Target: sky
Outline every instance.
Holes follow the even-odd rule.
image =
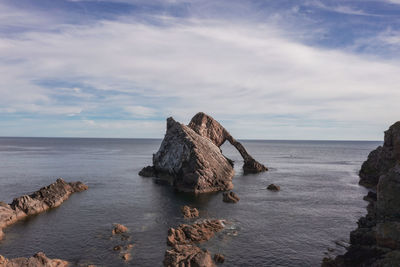
[[[165,133],[166,118],[170,116],[185,124],[199,111],[207,113],[222,123],[235,138],[246,139],[347,140],[382,140],[384,130],[400,119],[400,0],[278,0],[219,0],[130,0],[87,1],[73,0],[0,0],[0,136],[154,138],[162,138]]]

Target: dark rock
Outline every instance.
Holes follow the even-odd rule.
[[[181,210],[184,216],[184,218],[195,218],[199,216],[199,212],[196,208],[192,208],[188,206],[187,207],[186,205],[182,207]]]
[[[51,259],[47,258],[45,254],[41,252],[40,252],[29,258],[23,258],[7,259],[4,257],[0,255],[0,266],[3,267],[15,267],[19,266],[34,267],[65,267],[69,266],[69,262],[58,259]]]
[[[396,166],[389,170],[386,174],[381,176],[377,188],[377,214],[380,220],[389,220],[396,219],[400,220],[400,164],[397,164]]]
[[[113,249],[114,251],[118,251],[122,250],[123,247],[120,245],[116,245],[118,246],[114,246]]]
[[[274,184],[270,184],[267,188],[268,190],[275,191],[280,191],[280,186],[278,186]]]
[[[241,199],[233,192],[224,192],[223,195],[223,201],[229,203],[236,203]]]
[[[400,121],[393,124],[386,132],[385,130],[384,144],[373,151],[369,155],[367,161],[364,162],[359,173],[360,177],[360,184],[366,187],[375,188],[378,183],[380,175],[384,174],[396,164],[400,159]]]
[[[126,262],[127,261],[131,260],[131,254],[129,253],[124,253],[122,256],[122,260],[123,258]]]
[[[145,177],[153,177],[157,176],[157,174],[153,166],[147,166],[143,168],[139,173],[140,176]]]
[[[72,193],[83,191],[89,189],[86,185],[80,182],[68,183],[62,179],[58,179],[55,183],[49,185],[29,195],[25,195],[14,199],[10,205],[0,205],[0,240],[3,235],[1,229],[22,219],[28,216],[37,214],[45,211],[51,208],[59,207]]]
[[[224,255],[220,254],[215,254],[214,257],[214,261],[217,263],[224,263],[225,259]]]

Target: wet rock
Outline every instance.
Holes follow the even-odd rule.
[[[147,166],[143,168],[139,173],[140,176],[145,177],[153,177],[157,176],[155,169],[153,166]]]
[[[72,193],[84,191],[89,188],[81,182],[67,183],[62,179],[58,179],[55,183],[49,185],[29,195],[25,195],[14,199],[12,203],[8,205],[3,202],[0,206],[0,240],[2,236],[2,233],[1,229],[22,219],[28,216],[37,214],[45,211],[51,208],[55,208],[62,204],[66,200],[67,200]]]
[[[380,220],[389,220],[396,219],[400,220],[400,164],[398,164],[391,169],[384,175],[382,175],[378,183],[377,190],[377,214]]]
[[[225,259],[224,255],[220,254],[215,254],[214,257],[214,261],[217,263],[224,263]]]
[[[384,174],[396,164],[400,159],[400,121],[392,125],[385,133],[384,142],[383,146],[380,146],[369,154],[367,161],[364,162],[359,173],[360,177],[360,184],[366,187],[375,188],[378,183],[380,176]]]
[[[126,262],[127,261],[131,260],[131,254],[129,253],[124,253],[122,256],[122,260],[123,258]]]
[[[224,192],[223,195],[223,201],[229,203],[236,203],[241,199],[233,192]]]
[[[270,184],[267,188],[268,190],[275,191],[280,191],[280,186],[274,184]]]
[[[221,231],[224,227],[223,221],[219,220],[204,220],[203,222],[192,224],[182,224],[177,228],[170,228],[168,232],[167,243],[168,245],[172,246],[180,244],[189,244],[194,242],[199,243],[207,241],[213,237],[215,232]]]
[[[70,264],[66,261],[65,261],[58,259],[51,259],[47,258],[45,254],[41,252],[40,252],[29,258],[22,258],[8,259],[0,255],[0,266],[3,267],[15,267],[19,266],[34,267],[66,267]]]
[[[179,267],[183,266],[198,267],[212,267],[216,265],[212,262],[211,254],[207,250],[203,250],[195,245],[178,245],[170,249],[165,252],[163,263],[165,267]]]
[[[192,208],[188,206],[187,207],[186,205],[182,207],[181,210],[184,216],[184,218],[195,218],[199,216],[199,212],[196,208]]]
[[[128,228],[125,226],[121,224],[114,224],[114,229],[113,227],[112,233],[113,235],[120,234],[124,233],[128,231]]]
[[[122,250],[123,247],[120,245],[116,245],[118,246],[114,246],[113,249],[114,251],[118,251]]]

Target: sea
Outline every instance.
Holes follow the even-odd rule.
[[[74,194],[59,207],[26,219],[6,228],[5,237],[0,243],[0,254],[8,258],[29,257],[42,250],[48,257],[67,260],[74,266],[85,266],[92,264],[99,266],[161,266],[167,246],[166,239],[169,228],[206,219],[226,219],[226,228],[209,241],[199,245],[211,252],[225,255],[225,263],[221,266],[320,266],[322,258],[344,253],[349,241],[349,233],[356,228],[356,221],[366,213],[366,202],[362,199],[368,190],[358,185],[358,171],[369,152],[382,143],[371,141],[281,141],[241,140],[243,144],[252,156],[269,168],[268,172],[243,176],[242,166],[243,162],[239,153],[229,144],[224,144],[221,149],[225,155],[235,161],[234,191],[241,198],[237,204],[223,203],[222,192],[197,195],[176,192],[172,187],[157,183],[151,178],[140,177],[138,173],[143,166],[151,165],[153,153],[157,152],[162,139],[45,138],[19,138],[5,137],[0,139],[0,201],[11,203],[14,198],[37,190],[61,178],[67,181],[81,181],[89,185],[89,190]],[[185,220],[179,210],[185,204],[199,209],[200,215],[199,219]],[[110,233],[114,223],[120,223],[130,228],[126,241]],[[133,244],[131,261],[125,262],[118,251],[113,250],[113,246]],[[281,191],[273,192],[265,189],[271,183],[281,186]]]

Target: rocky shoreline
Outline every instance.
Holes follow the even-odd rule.
[[[3,229],[8,226],[28,216],[39,214],[49,209],[57,207],[67,200],[72,193],[84,191],[88,189],[87,185],[86,185],[81,182],[76,182],[68,183],[60,178],[55,182],[29,195],[25,195],[14,199],[10,205],[0,201],[0,241],[4,236]]]
[[[322,267],[363,266],[400,266],[400,122],[395,122],[385,133],[384,144],[369,154],[368,158],[362,165],[360,172],[360,184],[370,189],[368,193],[363,199],[369,202],[367,209],[367,215],[360,218],[357,223],[359,227],[350,233],[350,246],[345,254],[336,257],[335,259],[325,258],[322,263]]]

